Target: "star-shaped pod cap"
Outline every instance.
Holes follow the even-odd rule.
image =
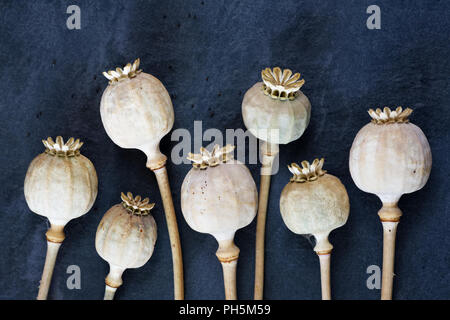
[[[151,209],[155,206],[155,203],[148,203],[150,202],[149,198],[146,198],[142,200],[140,195],[133,197],[133,195],[130,191],[126,195],[122,192],[121,194],[122,204],[125,209],[129,212],[136,215],[140,215],[144,216],[149,214]]]

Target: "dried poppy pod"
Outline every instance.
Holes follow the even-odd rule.
[[[48,248],[37,300],[46,300],[58,251],[65,237],[63,229],[68,222],[85,214],[90,210],[97,196],[98,183],[96,171],[91,161],[79,153],[83,143],[78,139],[71,138],[65,143],[59,135],[55,143],[51,137],[42,141],[45,147],[45,152],[37,156],[29,165],[24,184],[25,199],[31,211],[48,218],[51,226],[46,235]]]
[[[278,66],[272,69],[266,68],[261,72],[262,82],[258,82],[246,92],[242,104],[242,113],[244,122],[248,130],[255,136],[262,141],[262,164],[257,224],[256,245],[255,284],[254,294],[256,300],[261,300],[263,296],[264,264],[264,240],[266,215],[270,183],[270,177],[274,160],[279,151],[278,144],[286,144],[299,138],[304,132],[310,122],[311,105],[308,99],[300,90],[306,80],[300,80],[300,73],[293,74],[288,68],[282,71]]]
[[[409,122],[408,117],[413,111],[408,108],[404,110],[400,106],[393,111],[386,107],[383,109],[369,110],[372,121],[360,130],[354,140],[350,152],[349,166],[352,178],[358,188],[366,192],[376,194],[384,205],[378,213],[381,219],[384,234],[383,241],[383,266],[381,300],[392,300],[392,293],[394,269],[395,237],[398,223],[402,214],[397,204],[401,196],[406,193],[410,193],[421,189],[426,183],[430,175],[432,160],[430,147],[426,137],[420,128]]]
[[[337,177],[326,173],[322,168],[325,159],[315,159],[311,165],[306,161],[301,162],[302,168],[295,163],[288,167],[293,176],[282,192],[280,200],[280,209],[283,220],[286,225],[293,233],[306,235],[309,234],[315,235],[316,243],[314,250],[318,255],[320,260],[321,276],[322,299],[327,300],[331,299],[330,277],[330,261],[331,251],[333,247],[328,240],[329,233],[333,230],[344,225],[348,219],[349,211],[349,199],[345,187]]]
[[[98,254],[110,264],[110,271],[105,280],[106,286],[104,300],[112,300],[118,287],[122,285],[122,275],[125,269],[134,268],[138,268],[147,263],[153,253],[157,237],[157,227],[154,219],[150,212],[155,204],[149,202],[149,197],[142,200],[140,196],[133,197],[132,193],[128,192],[127,195],[121,193],[122,203],[111,207],[104,215],[97,229],[95,245]]]
[[[174,274],[174,298],[179,300],[184,298],[182,253],[179,234],[168,177],[165,165],[167,157],[160,152],[159,147],[160,140],[171,130],[174,122],[174,113],[172,103],[169,95],[163,84],[156,77],[140,71],[139,66],[140,60],[138,59],[132,64],[127,64],[123,69],[119,68],[103,73],[106,78],[110,80],[108,85],[103,94],[100,107],[101,118],[106,131],[113,142],[123,148],[135,148],[144,152],[147,156],[147,167],[155,173],[160,191],[165,212],[171,245]]]
[[[257,206],[257,192],[255,183],[248,169],[244,164],[233,160],[230,154],[235,148],[229,145],[223,148],[216,145],[211,153],[202,147],[199,154],[189,154],[187,158],[193,162],[193,167],[186,176],[183,182],[181,192],[181,206],[184,218],[190,227],[196,231],[213,235],[220,244],[216,254],[223,267],[225,294],[226,300],[236,300],[236,269],[239,253],[239,249],[234,243],[235,232],[251,223],[256,214]]]

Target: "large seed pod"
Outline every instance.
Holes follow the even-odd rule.
[[[189,159],[194,162],[194,166],[188,173],[183,181],[181,195],[181,205],[183,214],[190,227],[199,232],[212,234],[217,240],[232,239],[237,230],[250,224],[256,215],[257,201],[257,192],[255,183],[247,167],[238,161],[230,160],[228,153],[232,151],[235,147],[228,146],[221,149],[216,145],[211,154],[203,147],[200,154],[195,155],[190,154]],[[221,164],[222,160],[227,162]]]
[[[430,146],[424,134],[420,128],[409,122],[408,118],[413,109],[397,107],[393,112],[389,107],[383,109],[369,110],[372,121],[361,129],[355,138],[350,151],[349,164],[350,172],[354,182],[363,191],[376,194],[384,204],[378,212],[383,228],[383,263],[381,300],[392,300],[394,270],[395,242],[396,231],[402,212],[398,207],[398,201],[403,194],[417,191],[425,185],[430,175],[432,160]]]
[[[311,105],[308,99],[300,90],[305,81],[297,79],[301,78],[299,73],[292,75],[292,70],[286,69],[282,72],[280,68],[276,67],[272,71],[269,67],[262,71],[262,78],[263,82],[258,82],[246,92],[242,104],[242,112],[244,123],[247,128],[253,135],[262,140],[274,144],[286,144],[299,138],[304,132],[310,122]]]
[[[183,181],[181,193],[181,206],[184,217],[190,227],[196,231],[213,235],[218,242],[219,246],[216,255],[222,264],[224,281],[225,295],[227,300],[237,300],[236,279],[236,268],[240,250],[234,243],[235,232],[251,223],[256,214],[257,206],[257,193],[256,186],[250,173],[246,166],[237,161],[233,161],[231,153],[235,148],[229,145],[221,149],[217,144],[211,153],[202,147],[199,154],[189,154],[187,158],[193,162],[193,168],[188,173]]]
[[[369,113],[372,118],[372,122],[366,125],[360,130],[355,138],[350,151],[349,163],[351,176],[358,188],[364,191],[378,195],[383,202],[396,203],[402,194],[409,193],[419,190],[426,184],[431,171],[432,159],[429,143],[421,129],[407,120],[412,111],[408,108],[404,110],[400,107],[393,111],[386,107],[383,111],[378,108],[375,112],[370,108]]]
[[[174,121],[174,112],[170,97],[165,87],[157,78],[138,69],[140,61],[138,58],[133,64],[127,64],[123,69],[119,68],[103,73],[110,81],[102,96],[100,110],[103,125],[109,137],[118,145],[123,148],[135,148],[145,152],[148,158],[148,166],[152,168],[160,166],[165,162],[166,158],[159,150],[159,142],[172,128]]]
[[[105,298],[112,297],[116,288],[122,284],[121,276],[125,269],[132,268],[138,268],[144,265],[151,257],[153,253],[157,237],[157,229],[155,221],[149,211],[154,207],[154,203],[149,203],[149,198],[141,200],[140,196],[134,197],[129,191],[126,195],[122,193],[121,196],[123,202],[114,206],[107,211],[103,217],[97,229],[95,244],[96,249],[99,255],[110,264],[110,272],[106,279],[107,289]],[[112,293],[109,297],[108,292]]]
[[[37,156],[31,163],[28,169],[25,180],[24,187],[25,198],[28,205],[32,211],[40,215],[47,217],[52,224],[62,226],[66,225],[69,221],[86,213],[90,210],[96,198],[98,183],[96,171],[91,161],[81,154],[79,150],[83,143],[78,140],[71,138],[64,144],[62,137],[58,136],[55,143],[51,138],[42,141],[46,148],[45,152]]]
[[[322,170],[323,160],[316,159],[311,165],[306,161],[302,162],[303,169],[294,163],[288,168],[294,175],[290,182],[286,185],[282,192],[280,200],[280,209],[283,220],[287,227],[293,232],[297,234],[313,234],[316,238],[317,242],[316,251],[323,251],[331,249],[327,240],[322,244],[320,240],[327,237],[331,231],[345,224],[348,218],[349,212],[349,199],[345,187],[337,177],[326,173],[326,171]]]

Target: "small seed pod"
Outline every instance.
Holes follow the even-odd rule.
[[[109,137],[118,145],[123,148],[135,148],[145,152],[148,158],[147,166],[151,168],[161,167],[168,158],[159,151],[160,140],[171,130],[174,122],[174,112],[170,97],[164,85],[155,77],[139,70],[140,59],[138,59],[133,64],[129,63],[122,69],[118,68],[102,73],[110,81],[102,96],[100,110],[103,125]]]
[[[70,138],[65,144],[61,136],[57,136],[55,143],[51,137],[42,141],[45,147],[45,152],[37,156],[29,165],[24,184],[25,199],[31,211],[48,218],[51,226],[46,235],[48,246],[46,259],[38,296],[39,300],[47,298],[49,288],[58,250],[65,237],[63,230],[65,225],[71,220],[87,213],[91,208],[97,196],[98,181],[96,171],[91,161],[79,153],[83,143],[78,139]]]
[[[304,132],[310,122],[311,105],[308,99],[300,90],[306,80],[300,80],[300,73],[293,74],[288,68],[283,71],[278,67],[272,69],[266,68],[261,72],[262,82],[258,82],[246,92],[242,104],[242,116],[247,129],[255,136],[263,142],[261,149],[262,161],[257,224],[255,258],[255,279],[254,296],[255,300],[263,300],[264,271],[264,248],[266,215],[273,163],[279,151],[279,144],[286,144],[299,138]]]
[[[258,82],[246,92],[242,104],[242,113],[244,122],[248,130],[259,139],[274,144],[286,144],[297,139],[302,135],[309,123],[311,109],[311,105],[308,99],[300,90],[305,81],[299,79],[301,74],[297,73],[293,75],[291,70],[286,69],[282,72],[278,66],[272,69],[268,68],[264,69],[261,73],[263,82]]]
[[[360,130],[355,138],[350,151],[349,165],[352,179],[360,190],[378,195],[384,206],[378,212],[383,226],[384,234],[383,267],[381,299],[392,299],[392,293],[394,265],[395,237],[397,226],[402,213],[397,204],[401,196],[406,193],[411,193],[420,189],[426,184],[430,174],[432,162],[431,150],[426,137],[420,128],[409,122],[408,118],[413,109],[408,108],[404,110],[400,106],[393,111],[387,107],[383,109],[369,110],[372,121]]]
[[[125,269],[142,267],[149,260],[153,253],[157,237],[157,229],[155,221],[149,211],[154,207],[155,203],[149,203],[149,197],[142,200],[140,196],[134,197],[129,191],[127,194],[121,193],[122,203],[114,206],[107,211],[103,217],[97,229],[95,245],[98,254],[110,264],[110,271],[106,279],[105,300],[112,300],[118,287],[122,285],[122,275]]]
[[[319,255],[321,270],[322,292],[322,299],[327,300],[331,299],[330,280],[330,257],[333,246],[328,242],[328,236],[331,231],[345,224],[348,218],[349,212],[349,199],[345,187],[337,177],[326,173],[322,168],[325,159],[315,159],[311,165],[306,161],[301,162],[302,168],[295,163],[288,167],[293,175],[290,182],[285,187],[282,192],[280,200],[280,209],[283,220],[287,227],[293,232],[297,234],[313,234],[316,240],[316,245],[313,250]]]
[[[236,269],[239,249],[234,243],[235,232],[251,223],[256,214],[257,206],[257,192],[255,183],[247,167],[240,162],[232,160],[230,153],[235,149],[229,145],[221,149],[217,144],[211,153],[204,148],[200,149],[200,154],[189,154],[187,158],[193,162],[193,167],[186,176],[183,182],[181,192],[181,206],[184,218],[190,227],[196,231],[213,235],[220,244],[216,254],[223,267],[225,292],[226,299],[237,299],[236,288]]]

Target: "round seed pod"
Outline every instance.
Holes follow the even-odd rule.
[[[280,209],[283,220],[287,227],[293,232],[297,234],[311,234],[315,236],[317,242],[314,250],[319,253],[323,253],[331,250],[332,246],[328,241],[328,236],[331,231],[345,224],[348,218],[349,212],[349,199],[345,188],[338,178],[325,172],[322,168],[324,159],[319,160],[315,159],[311,165],[306,161],[301,162],[302,168],[293,162],[289,169],[294,176],[291,180],[285,187],[282,192],[280,200]]]
[[[196,231],[213,235],[218,242],[219,246],[216,255],[222,265],[226,300],[237,300],[236,279],[236,268],[240,250],[234,243],[234,235],[237,230],[250,224],[256,215],[257,207],[257,193],[256,186],[250,173],[246,166],[239,162],[233,160],[230,154],[235,148],[229,145],[223,148],[216,145],[211,153],[204,148],[200,148],[200,154],[189,153],[188,157],[193,163],[193,167],[186,176],[183,182],[181,192],[181,206],[184,218],[190,227]]]
[[[426,184],[430,174],[432,162],[431,150],[426,137],[419,127],[409,122],[408,117],[413,111],[408,108],[404,110],[400,106],[394,111],[386,107],[384,109],[368,110],[372,120],[360,130],[355,138],[350,151],[349,165],[351,176],[358,188],[366,192],[376,194],[383,203],[397,203],[401,195],[419,190]]]
[[[255,183],[247,167],[238,161],[231,160],[229,153],[235,148],[229,145],[221,149],[216,145],[211,153],[207,149],[201,148],[201,154],[189,154],[188,158],[193,162],[193,167],[188,173],[183,181],[181,195],[181,206],[184,217],[191,228],[199,232],[212,234],[218,240],[233,239],[235,232],[251,223],[256,214],[257,202],[257,192]]]
[[[150,169],[161,167],[168,158],[162,154],[159,149],[160,140],[171,130],[174,122],[174,112],[170,97],[165,87],[157,78],[138,69],[140,61],[138,58],[133,64],[127,64],[123,69],[119,68],[103,73],[110,81],[102,96],[100,108],[101,117],[105,130],[114,143],[123,148],[132,148],[139,149],[148,155],[147,165]]]
[[[261,72],[263,82],[258,82],[246,92],[242,104],[242,112],[244,123],[247,128],[253,135],[262,140],[274,144],[286,144],[299,138],[308,126],[310,119],[311,105],[308,99],[300,90],[305,81],[299,79],[301,74],[297,73],[292,76],[292,71],[288,69],[282,70],[276,66],[273,70],[267,68]]]
[[[115,291],[122,283],[122,274],[126,268],[138,268],[144,265],[149,260],[153,253],[157,237],[157,229],[155,221],[149,211],[154,207],[155,203],[149,203],[149,197],[142,200],[140,196],[133,197],[132,193],[128,192],[127,195],[121,193],[122,203],[114,206],[107,211],[103,217],[98,227],[96,235],[95,246],[98,254],[110,264],[110,272],[105,280],[107,287],[105,298],[108,298],[108,292],[111,292],[109,297],[112,298]]]
[[[70,138],[65,144],[62,137],[58,136],[55,143],[51,137],[42,141],[46,149],[45,152],[37,156],[30,164],[26,175],[24,186],[25,198],[30,210],[42,216],[47,217],[52,225],[64,226],[72,219],[82,216],[90,210],[97,196],[98,183],[96,171],[91,161],[80,153],[80,149],[83,144],[79,139]]]

